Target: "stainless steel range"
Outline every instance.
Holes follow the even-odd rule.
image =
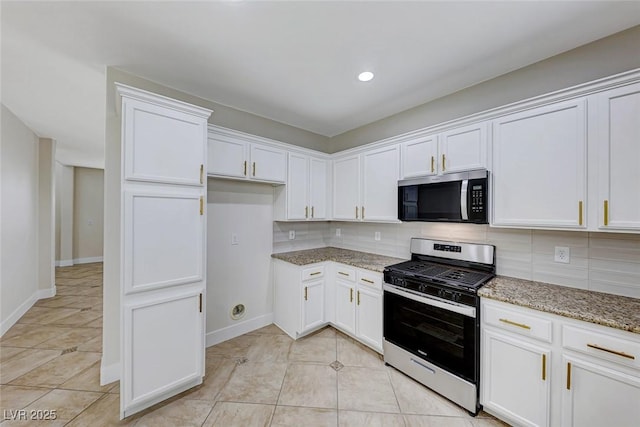
[[[495,246],[466,243],[460,243],[413,238],[411,242],[412,260],[386,267],[384,271],[384,290],[383,345],[385,362],[391,365],[476,415],[480,408],[479,402],[480,308],[477,290],[495,275]]]

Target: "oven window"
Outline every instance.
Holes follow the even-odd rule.
[[[461,221],[461,205],[460,201],[461,185],[460,181],[449,182],[399,187],[399,215],[401,220]]]
[[[476,319],[443,309],[414,301],[392,293],[384,292],[384,336],[386,340],[471,382],[476,383],[477,379],[476,364]]]

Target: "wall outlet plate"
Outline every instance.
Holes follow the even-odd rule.
[[[236,233],[232,233],[231,236],[231,244],[234,245],[238,245],[239,243],[238,235]]]
[[[290,240],[294,240],[295,238],[295,230],[290,230],[289,233],[289,238]]]
[[[374,240],[376,241],[380,241],[381,239],[381,233],[378,231],[377,230],[374,234]]]
[[[341,237],[341,230],[340,228],[336,228],[336,237]]]
[[[554,261],[559,263],[563,263],[567,264],[570,263],[570,248],[568,247],[560,247],[556,246],[555,249]]]

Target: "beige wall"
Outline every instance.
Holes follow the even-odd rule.
[[[331,138],[329,152],[333,153],[444,122],[528,98],[601,78],[640,67],[640,25],[523,68],[460,91]]]
[[[0,199],[2,200],[0,222],[0,334],[4,333],[33,303],[38,289],[38,269],[33,267],[38,259],[38,137],[8,109],[3,104],[1,108],[0,182]]]
[[[38,262],[39,290],[51,290],[55,293],[55,271],[54,267],[55,249],[55,164],[56,142],[48,138],[40,138],[39,142],[38,157],[39,162],[38,167],[38,214],[39,218],[38,241]]]
[[[104,210],[104,171],[100,169],[74,167],[73,202],[73,255],[74,263],[81,263],[89,261],[100,261],[103,256]]]

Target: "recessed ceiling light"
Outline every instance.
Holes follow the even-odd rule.
[[[374,75],[372,72],[366,71],[364,72],[363,72],[358,75],[358,79],[363,82],[365,82],[369,81],[373,79]]]

